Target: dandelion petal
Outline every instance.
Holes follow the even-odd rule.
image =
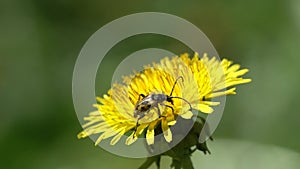
[[[194,114],[190,111],[188,111],[180,116],[183,118],[186,119],[191,119],[193,115]]]

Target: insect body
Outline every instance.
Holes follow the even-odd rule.
[[[167,102],[171,103],[173,106],[173,99],[180,99],[184,101],[189,104],[190,108],[191,111],[192,109],[192,107],[190,103],[185,99],[181,97],[173,96],[172,96],[175,86],[179,79],[182,79],[183,81],[183,77],[181,76],[177,78],[172,88],[170,95],[167,95],[163,93],[157,94],[153,93],[146,96],[144,94],[140,94],[139,97],[138,102],[135,107],[134,113],[134,117],[137,118],[137,123],[135,128],[135,132],[139,125],[138,121],[147,115],[152,109],[156,108],[158,113],[159,117],[163,117],[160,110],[159,105],[167,107],[171,109],[174,114],[174,110],[173,107],[165,104],[163,103]],[[140,100],[141,98],[142,96],[142,100]]]
[[[159,108],[159,104],[171,108],[172,110],[174,109],[170,106],[164,104],[164,102],[169,100],[172,104],[173,102],[167,95],[163,94],[154,94],[154,93],[147,96],[140,94],[141,95],[139,96],[144,98],[139,102],[136,104],[134,113],[134,117],[140,119],[141,119],[146,115],[147,115],[150,110],[154,108],[157,108],[158,112],[158,115],[161,116],[161,113]]]

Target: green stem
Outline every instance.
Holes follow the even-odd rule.
[[[181,162],[180,161],[173,158],[172,161],[171,168],[175,167],[173,168],[177,169],[181,169]]]
[[[145,169],[149,168],[152,164],[153,163],[156,161],[156,157],[148,157],[147,160],[137,169]]]
[[[161,157],[159,154],[158,156],[148,157],[147,160],[137,169],[145,169],[149,168],[152,164],[153,163],[155,162],[157,167],[157,169],[160,169],[160,163]]]
[[[187,156],[183,158],[182,161],[182,168],[185,169],[194,169],[190,156]]]

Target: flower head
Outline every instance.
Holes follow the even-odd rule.
[[[102,140],[112,137],[110,144],[113,145],[117,143],[124,134],[129,133],[126,143],[128,145],[136,141],[140,135],[144,132],[148,145],[154,144],[155,128],[159,126],[161,127],[166,142],[172,142],[172,133],[169,127],[176,124],[176,120],[178,116],[186,119],[190,119],[195,115],[191,112],[191,108],[199,111],[208,114],[213,112],[213,106],[217,106],[220,102],[215,102],[210,99],[231,94],[235,94],[235,85],[251,82],[251,79],[243,79],[241,76],[248,72],[248,69],[240,69],[240,65],[234,64],[226,59],[219,61],[214,57],[209,59],[205,53],[201,59],[196,52],[191,59],[188,54],[184,54],[179,57],[167,58],[162,59],[159,63],[154,63],[151,65],[145,66],[142,72],[124,77],[124,84],[117,83],[102,97],[97,97],[98,104],[93,105],[97,110],[91,113],[83,119],[87,121],[83,126],[84,130],[78,134],[78,138],[84,138],[91,135],[100,134],[95,144],[99,144]],[[165,96],[170,98],[156,103],[151,96],[157,96],[161,93],[161,97]],[[146,98],[149,106],[145,111],[138,106],[144,102]],[[138,117],[134,116],[136,111],[142,115]],[[180,76],[184,80],[179,80]]]

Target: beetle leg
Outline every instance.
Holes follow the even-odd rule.
[[[141,97],[143,98],[147,97],[143,94],[139,94],[138,103],[140,101]]]
[[[133,137],[134,139],[138,126],[140,126],[140,124],[138,123],[140,119],[141,119],[146,116],[144,115],[147,114],[150,110],[149,108],[149,110],[145,112],[142,116],[138,117],[135,128],[134,127],[134,132]]]
[[[173,114],[174,114],[174,108],[173,107],[168,105],[163,105],[171,109]]]

